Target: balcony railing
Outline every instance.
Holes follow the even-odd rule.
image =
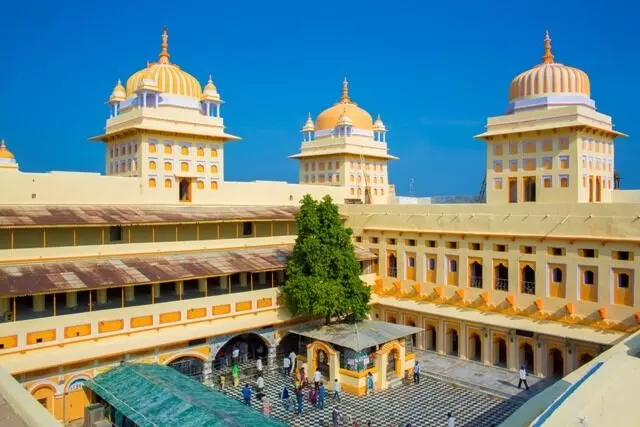
[[[535,282],[531,281],[522,281],[522,293],[527,294],[535,294]]]
[[[495,281],[495,289],[498,290],[504,291],[508,291],[508,279],[500,278],[496,278]]]
[[[389,267],[388,270],[388,276],[391,277],[397,278],[397,268],[395,267]]]
[[[471,276],[470,278],[469,285],[470,287],[475,288],[481,288],[483,287],[482,276]]]

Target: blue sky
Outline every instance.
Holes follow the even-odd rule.
[[[297,180],[297,162],[285,158],[299,149],[301,127],[309,110],[314,116],[339,99],[343,75],[350,79],[352,98],[373,115],[380,112],[389,130],[390,152],[401,159],[390,165],[390,182],[396,184],[398,194],[407,194],[412,177],[416,195],[477,194],[484,172],[484,144],[471,138],[482,131],[487,117],[502,114],[507,104],[508,85],[514,76],[540,62],[544,29],[550,29],[556,61],[584,69],[590,76],[593,96],[600,111],[613,116],[616,129],[632,135],[616,144],[616,168],[621,172],[623,188],[640,188],[640,175],[635,172],[639,151],[635,143],[640,132],[638,113],[640,54],[635,41],[640,39],[638,7],[628,2],[581,1],[578,8],[575,2],[514,1],[500,2],[355,1],[345,2],[248,1],[176,2],[125,2],[35,1],[3,2],[0,6],[0,132],[25,171],[72,170],[105,172],[103,146],[87,139],[102,132],[108,112],[105,102],[118,78],[123,80],[158,55],[162,25],[169,27],[171,59],[204,83],[210,72],[225,102],[223,113],[228,132],[242,137],[243,141],[226,146],[226,180]]]

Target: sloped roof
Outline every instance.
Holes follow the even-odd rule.
[[[134,422],[141,427],[169,427],[173,426],[188,427],[202,426],[215,427],[284,427],[284,424],[271,418],[266,418],[259,412],[224,394],[209,388],[168,366],[149,364],[123,364],[93,378],[85,385]]]

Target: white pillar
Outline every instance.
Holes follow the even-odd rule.
[[[459,341],[458,346],[459,357],[466,360],[467,358],[467,328],[465,324],[461,324],[460,328],[460,332],[458,340]]]
[[[71,292],[67,292],[66,295],[66,307],[69,308],[73,308],[77,306],[77,294],[76,290]]]
[[[229,276],[222,276],[219,278],[220,288],[221,289],[227,289],[228,287],[228,282]]]
[[[107,290],[105,289],[99,289],[96,291],[97,303],[98,305],[102,305],[107,303]]]
[[[142,92],[141,94],[142,98],[142,106],[145,107],[146,107],[146,92]]]
[[[207,279],[205,278],[200,278],[202,279],[198,279],[198,288],[199,292],[204,293],[208,292],[207,291]]]
[[[507,345],[507,368],[515,372],[519,368],[518,363],[519,355],[516,337],[515,334],[510,333],[506,340],[508,340]]]
[[[216,117],[220,117],[220,104],[216,104]]]
[[[153,285],[154,299],[157,298],[161,297],[161,288],[160,283],[156,283],[154,284]]]
[[[180,280],[175,282],[175,294],[179,296],[183,294],[184,292],[184,282]]]
[[[36,312],[41,312],[45,311],[45,296],[43,295],[35,295],[32,297],[33,311]]]
[[[240,274],[240,285],[242,288],[246,288],[248,286],[247,279],[247,273],[243,273],[245,272],[241,273]]]
[[[445,324],[443,319],[439,319],[438,324],[436,351],[440,354],[446,354],[446,339],[447,339],[446,335]]]
[[[135,290],[134,286],[128,286],[130,287],[125,287],[125,301],[134,301],[135,299]]]

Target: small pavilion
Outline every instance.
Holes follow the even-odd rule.
[[[365,395],[367,390],[367,376],[370,371],[374,377],[376,389],[387,389],[394,381],[401,381],[408,370],[411,375],[413,370],[415,355],[413,351],[412,336],[422,331],[420,328],[372,320],[365,320],[360,322],[323,325],[306,325],[294,328],[288,332],[296,334],[300,337],[300,348],[306,348],[306,358],[303,353],[298,358],[307,362],[310,376],[318,368],[323,375],[328,389],[332,389],[335,378],[341,383],[343,391],[356,395]]]

